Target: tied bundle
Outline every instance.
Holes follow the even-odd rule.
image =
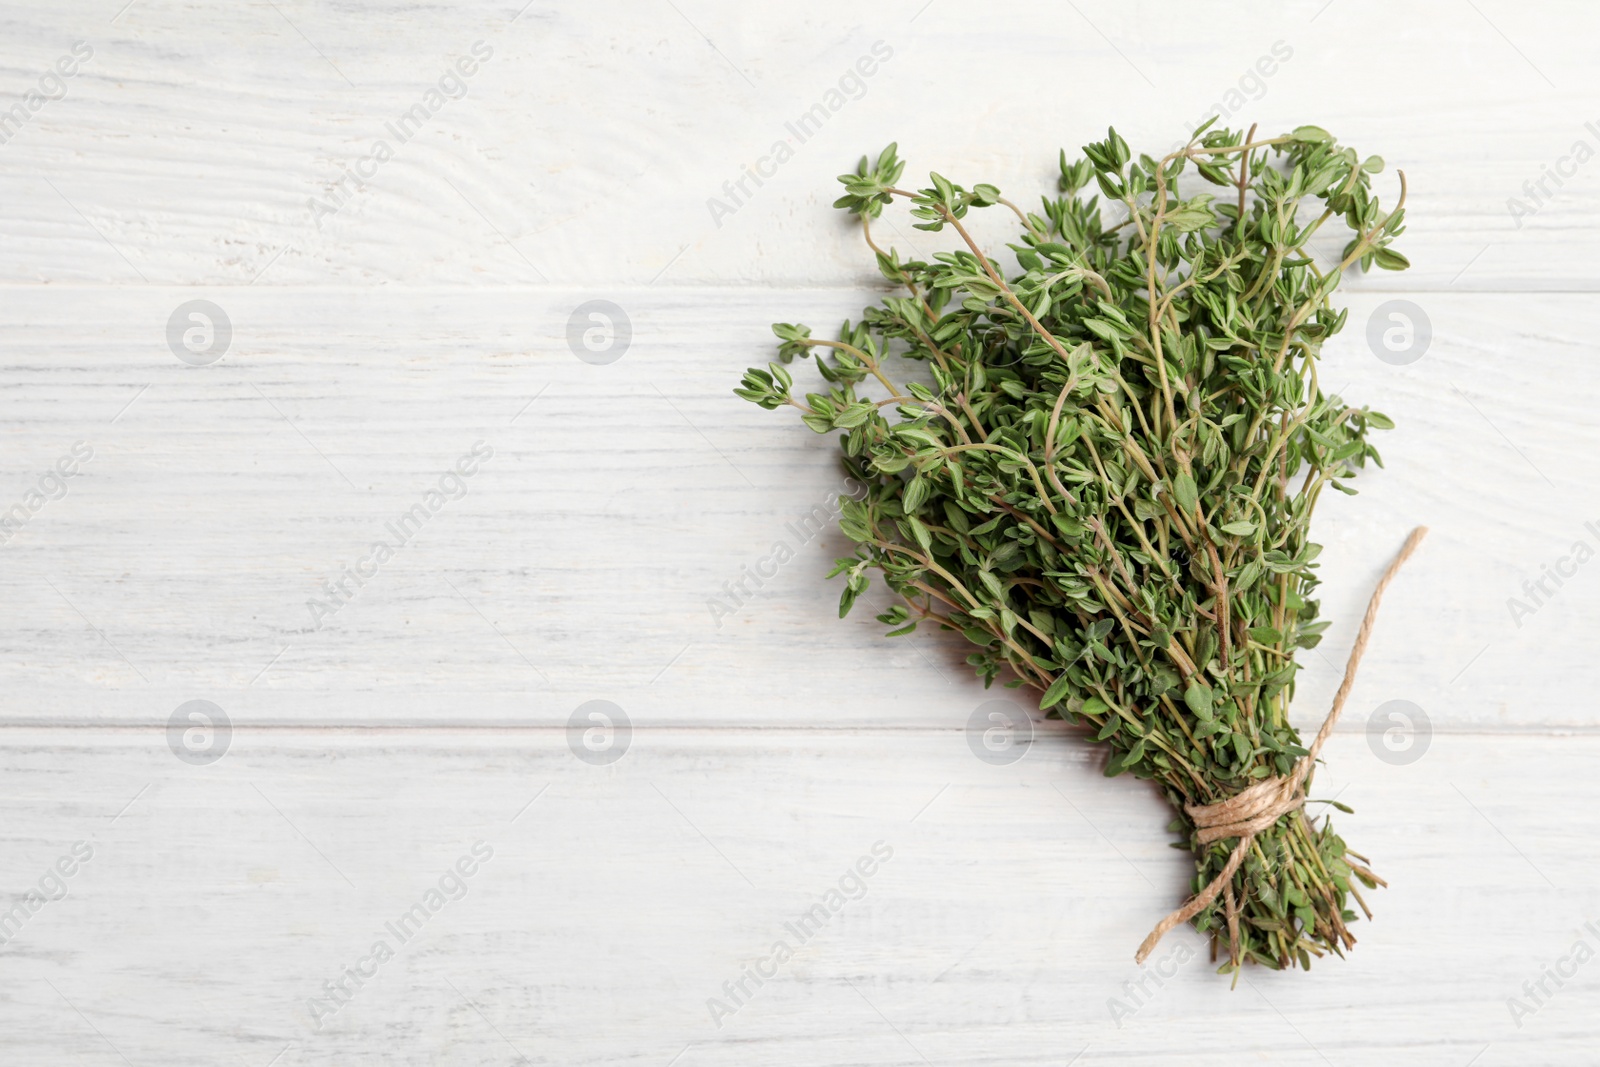
[[[1375,593],[1334,706],[1309,748],[1288,720],[1300,650],[1320,641],[1311,512],[1325,487],[1352,494],[1346,481],[1378,453],[1367,437],[1391,421],[1321,390],[1316,371],[1321,345],[1347,322],[1330,299],[1346,270],[1408,266],[1390,243],[1403,231],[1405,180],[1393,209],[1383,211],[1370,186],[1384,161],[1359,155],[1316,126],[1264,139],[1207,124],[1165,158],[1134,157],[1114,129],[1071,162],[1061,153],[1059,195],[1026,212],[986,184],[963,187],[934,172],[929,188],[905,191],[895,145],[843,177],[838,207],[854,214],[892,292],[829,341],[796,324],[775,324],[780,361],[747,372],[736,394],[765,408],[793,407],[816,433],[840,432],[844,465],[869,491],[843,503],[840,527],[856,547],[829,576],[843,576],[842,617],[878,573],[899,600],[877,617],[897,637],[928,621],[964,634],[976,648],[967,659],[984,682],[1035,688],[1045,714],[1082,726],[1110,750],[1105,773],[1151,780],[1167,797],[1196,860],[1193,899],[1161,922],[1137,953],[1141,962],[1166,930],[1186,921],[1209,933],[1227,971],[1248,960],[1279,969],[1352,947],[1350,898],[1383,883],[1306,804],[1315,761],[1345,701],[1378,604]],[[872,224],[894,200],[906,200],[918,230],[955,233],[955,247],[921,261],[875,239]],[[985,208],[1014,215],[1018,233],[1007,255],[983,250],[963,220]],[[811,354],[825,385],[797,400],[789,364]],[[1349,237],[1326,270],[1311,253],[1343,226]],[[1422,536],[1414,532],[1377,592]],[[1196,176],[1222,193],[1189,189]]]

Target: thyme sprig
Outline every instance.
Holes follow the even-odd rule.
[[[1083,726],[1112,751],[1105,771],[1155,781],[1169,800],[1197,858],[1196,889],[1223,870],[1232,841],[1198,845],[1184,806],[1215,803],[1270,775],[1285,775],[1307,750],[1289,719],[1298,651],[1321,640],[1310,515],[1325,486],[1353,494],[1345,481],[1377,454],[1367,435],[1391,421],[1322,391],[1315,371],[1321,345],[1347,322],[1330,300],[1346,270],[1408,266],[1390,243],[1403,232],[1405,180],[1393,209],[1383,210],[1369,183],[1384,161],[1359,155],[1316,126],[1265,139],[1208,124],[1165,158],[1134,157],[1114,129],[1074,161],[1059,157],[1059,194],[1027,213],[986,183],[963,187],[934,172],[926,189],[905,190],[895,144],[845,176],[838,206],[858,216],[881,273],[897,290],[825,341],[800,324],[775,324],[779,361],[747,372],[736,394],[769,409],[791,405],[816,433],[840,432],[845,465],[870,491],[843,506],[841,529],[857,546],[832,572],[843,576],[842,617],[878,570],[900,601],[877,618],[900,636],[926,620],[963,633],[977,648],[967,659],[986,685],[1033,686],[1046,713]],[[1193,918],[1234,971],[1246,959],[1279,969],[1353,946],[1347,898],[1382,883],[1323,819],[1296,810],[1256,837],[1218,902]],[[917,229],[955,232],[961,246],[919,261],[875,241],[871,225],[894,200],[908,201]],[[1007,263],[982,248],[964,223],[973,211],[999,207],[1020,226]],[[1351,233],[1336,266],[1320,268],[1309,243],[1334,219]],[[795,399],[789,364],[813,353],[826,388]],[[905,359],[924,365],[926,381],[893,379]],[[1178,191],[1191,171],[1224,193]]]

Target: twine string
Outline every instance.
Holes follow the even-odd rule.
[[[1289,775],[1267,777],[1231,797],[1206,805],[1184,805],[1196,830],[1196,840],[1201,846],[1229,838],[1239,838],[1221,872],[1188,902],[1163,918],[1143,941],[1136,954],[1136,962],[1143,963],[1168,931],[1190,920],[1213,903],[1236,874],[1254,837],[1277,822],[1281,816],[1300,809],[1305,804],[1304,783],[1339,717],[1353,686],[1357,670],[1370,638],[1381,599],[1388,585],[1428,532],[1426,527],[1415,527],[1374,588],[1330,710],[1306,755],[1299,760]],[[1239,957],[1236,944],[1230,946],[1235,960]]]

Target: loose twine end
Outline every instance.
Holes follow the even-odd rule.
[[[1348,660],[1344,676],[1328,714],[1311,746],[1289,775],[1269,777],[1224,800],[1206,805],[1184,806],[1196,829],[1196,841],[1202,845],[1229,838],[1239,838],[1222,871],[1188,902],[1163,918],[1139,946],[1135,959],[1142,965],[1168,931],[1190,920],[1213,903],[1236,874],[1254,837],[1274,824],[1283,815],[1301,808],[1306,801],[1302,788],[1347,699],[1371,634],[1384,591],[1427,533],[1427,527],[1414,528],[1374,589]],[[1230,923],[1231,958],[1239,962],[1237,936]]]

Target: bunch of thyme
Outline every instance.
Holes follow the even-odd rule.
[[[843,575],[842,617],[878,570],[901,602],[877,617],[898,636],[931,619],[978,646],[967,660],[985,681],[1038,689],[1042,710],[1085,728],[1112,751],[1104,773],[1153,780],[1170,801],[1197,860],[1196,890],[1223,872],[1233,841],[1199,844],[1185,807],[1221,802],[1268,776],[1286,776],[1307,750],[1289,719],[1297,651],[1321,640],[1310,515],[1324,487],[1352,493],[1344,483],[1369,458],[1382,463],[1367,434],[1392,422],[1322,391],[1316,375],[1320,346],[1347,322],[1329,300],[1347,269],[1409,265],[1389,244],[1403,229],[1404,173],[1397,206],[1384,213],[1369,183],[1384,161],[1359,155],[1316,126],[1265,139],[1207,124],[1165,158],[1135,157],[1113,129],[1072,163],[1061,153],[1059,196],[1026,213],[986,183],[963,188],[935,172],[918,192],[897,187],[904,166],[892,145],[845,176],[838,206],[858,216],[881,273],[896,289],[827,341],[802,325],[776,324],[780,362],[747,372],[736,394],[770,410],[791,405],[816,433],[840,431],[845,467],[870,490],[861,501],[844,501],[841,528],[857,547],[829,576]],[[1218,898],[1192,918],[1235,972],[1245,959],[1280,969],[1353,946],[1347,897],[1382,883],[1332,829],[1297,808],[1256,835]],[[870,225],[896,197],[908,201],[919,230],[954,230],[962,246],[921,262],[875,243]],[[1005,263],[982,249],[962,223],[971,211],[997,206],[1016,215],[1020,230]],[[1320,269],[1308,245],[1332,221],[1351,231],[1337,266]],[[795,399],[789,363],[814,351],[826,389]],[[1191,171],[1225,192],[1179,196],[1179,181]],[[897,366],[928,380],[894,381]]]

